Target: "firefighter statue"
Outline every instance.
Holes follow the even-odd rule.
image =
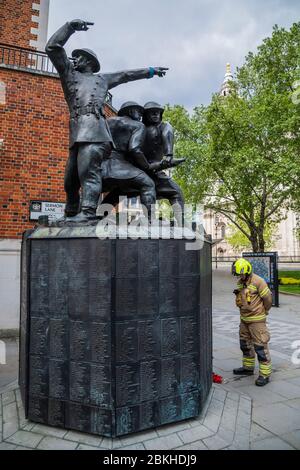
[[[77,19],[63,25],[49,40],[46,46],[46,52],[59,73],[65,97],[70,113],[70,151],[65,173],[66,206],[65,210],[66,222],[77,223],[85,223],[96,218],[96,210],[100,194],[102,190],[101,163],[109,155],[114,144],[104,114],[103,107],[108,90],[119,85],[130,81],[151,78],[155,75],[162,77],[165,75],[167,68],[161,67],[155,67],[100,74],[100,64],[95,53],[88,49],[77,49],[73,51],[71,61],[67,56],[64,46],[70,37],[77,31],[87,31],[92,23]],[[80,187],[83,196],[80,203]]]

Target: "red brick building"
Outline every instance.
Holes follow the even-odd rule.
[[[63,178],[65,165],[68,153],[68,113],[59,78],[51,63],[43,52],[47,37],[49,0],[0,0],[0,283],[0,329],[17,328],[19,299],[15,299],[18,291],[20,241],[23,231],[33,227],[34,223],[29,218],[30,201],[41,201],[64,202]],[[109,101],[105,108],[108,115],[115,114]]]

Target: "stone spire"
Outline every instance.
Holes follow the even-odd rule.
[[[228,96],[230,93],[230,82],[233,81],[233,75],[231,71],[231,67],[230,63],[227,63],[226,66],[226,71],[223,83],[220,91],[220,95],[224,96]]]

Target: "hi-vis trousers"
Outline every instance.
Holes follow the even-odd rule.
[[[255,355],[257,355],[259,366],[259,375],[266,377],[270,377],[272,369],[268,343],[270,339],[270,335],[265,321],[261,322],[255,322],[247,323],[241,320],[240,327],[240,347],[243,354],[243,368],[250,370],[254,370],[255,366]]]

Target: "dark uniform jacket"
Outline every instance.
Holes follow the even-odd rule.
[[[75,70],[71,61],[69,60],[63,47],[66,42],[75,31],[69,23],[65,23],[49,40],[46,47],[46,51],[57,70],[60,76],[64,93],[70,112],[70,147],[79,142],[113,142],[113,140],[104,116],[103,107],[108,90],[120,84],[139,79],[150,78],[150,74],[149,69],[141,69],[102,74],[86,74]]]
[[[113,150],[109,159],[104,161],[102,165],[102,178],[125,179],[133,178],[140,174],[142,170],[148,170],[149,165],[142,151],[142,149],[146,134],[146,129],[143,123],[132,119],[126,116],[122,117],[109,118],[107,122],[116,148]]]
[[[146,127],[146,136],[144,148],[145,155],[149,162],[156,162],[161,161],[164,155],[173,155],[174,133],[172,126],[167,122],[162,122],[158,125],[151,125]]]

